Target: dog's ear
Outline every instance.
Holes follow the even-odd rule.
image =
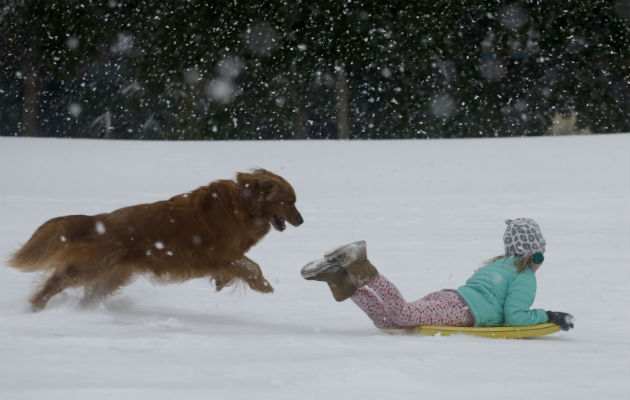
[[[260,200],[265,199],[269,193],[273,191],[276,184],[274,180],[268,177],[265,170],[256,170],[252,173],[237,173],[237,182],[240,187],[243,197],[248,198],[257,198]]]
[[[274,181],[263,179],[259,181],[259,192],[265,197],[272,192],[273,192],[275,185],[276,185]]]

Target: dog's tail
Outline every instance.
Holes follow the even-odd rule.
[[[94,227],[93,217],[81,215],[54,218],[48,221],[38,228],[29,240],[18,251],[14,253],[9,261],[9,265],[26,272],[31,272],[46,269],[53,269],[57,266],[55,261],[69,248],[70,242],[88,233],[89,226]]]

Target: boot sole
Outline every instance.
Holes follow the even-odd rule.
[[[340,268],[336,265],[332,265],[325,259],[320,259],[312,262],[304,266],[301,271],[301,275],[304,279],[309,280],[314,280],[321,275],[331,268]]]

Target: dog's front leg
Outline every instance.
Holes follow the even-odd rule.
[[[259,265],[244,255],[243,257],[233,262],[233,265],[238,277],[245,281],[253,290],[263,293],[268,293],[273,292],[273,288],[263,275]]]

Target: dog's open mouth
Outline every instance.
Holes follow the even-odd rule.
[[[274,215],[272,219],[272,224],[276,230],[281,231],[285,230],[286,229],[286,225],[285,221],[282,217],[275,215]]]

